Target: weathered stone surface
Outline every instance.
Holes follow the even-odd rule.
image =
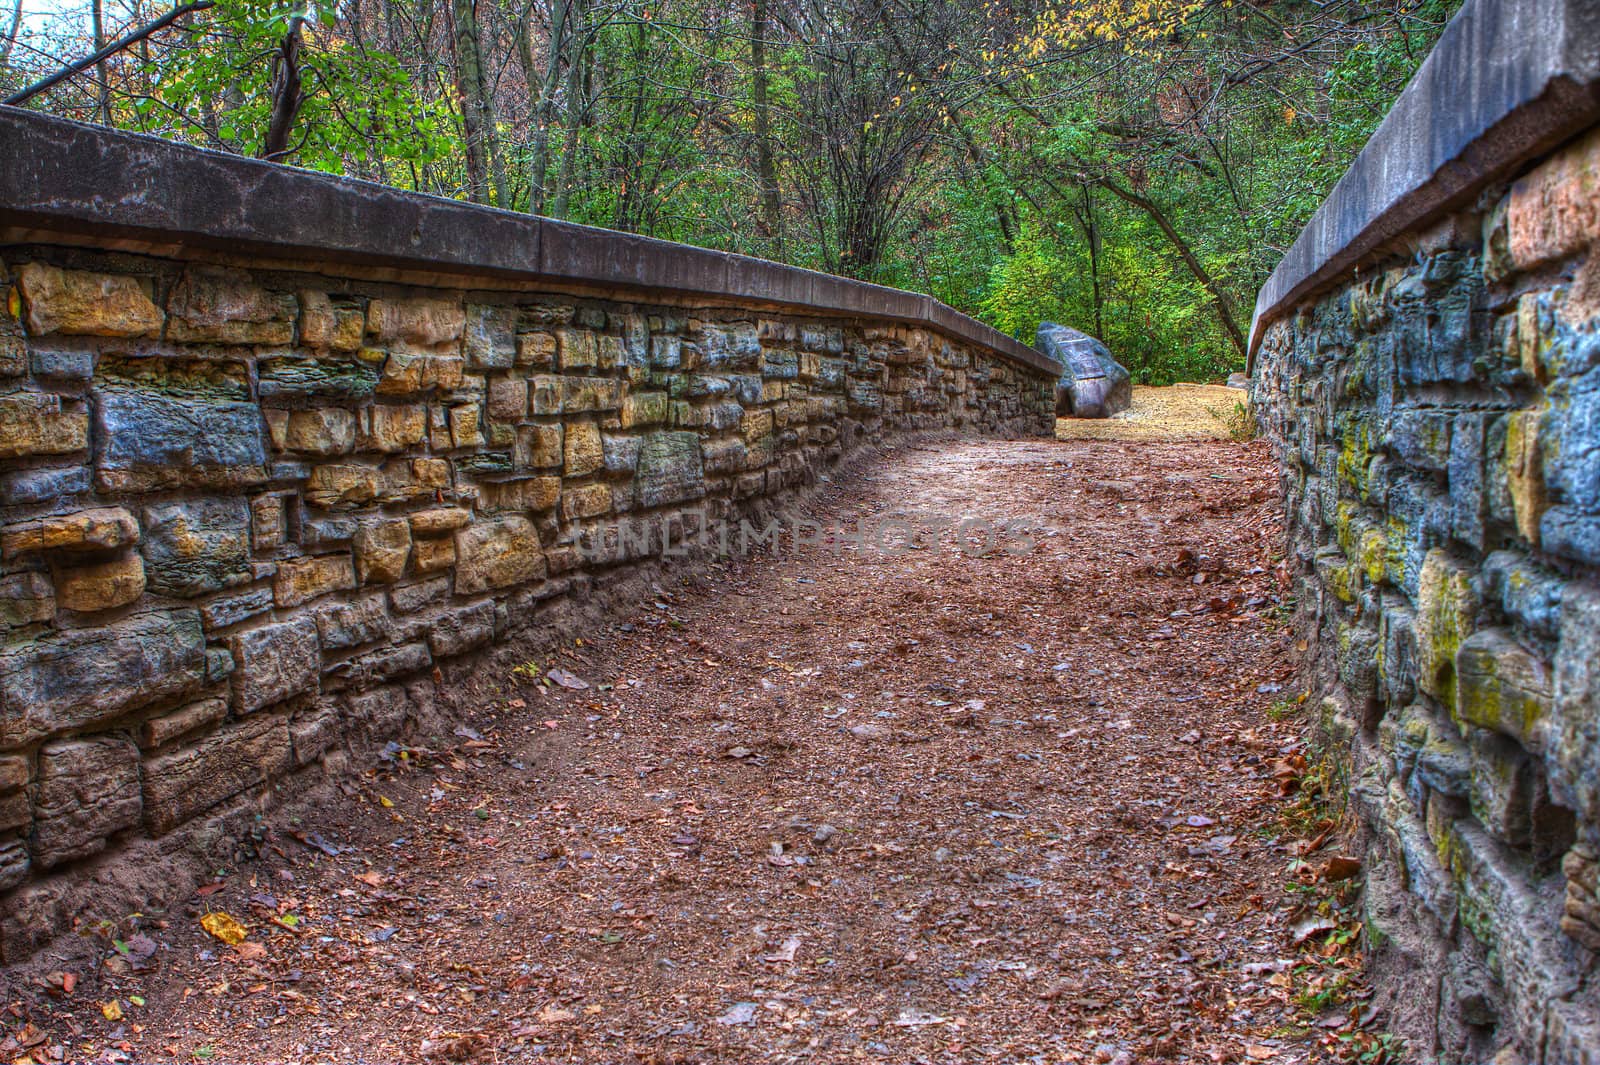
[[[92,612],[125,606],[139,599],[147,586],[143,561],[138,554],[128,554],[116,559],[63,568],[57,572],[55,583],[56,601],[61,608],[82,612]]]
[[[597,517],[610,511],[612,504],[612,495],[610,487],[604,484],[591,484],[565,490],[562,495],[562,517],[567,521],[582,520]]]
[[[99,394],[96,406],[96,477],[99,488],[109,492],[140,492],[179,487],[233,489],[266,481],[266,458],[260,413],[254,404],[108,389]]]
[[[466,324],[466,312],[459,302],[450,299],[432,298],[378,299],[371,301],[368,308],[368,336],[381,343],[395,342],[420,348],[437,348],[462,338]]]
[[[142,748],[149,750],[160,748],[176,740],[211,727],[226,718],[228,706],[223,699],[205,699],[180,708],[164,715],[147,720],[139,727],[139,741]]]
[[[298,295],[300,305],[299,340],[303,346],[350,353],[359,349],[364,332],[365,316],[361,309],[346,307],[336,307],[326,293],[312,290],[302,290]]]
[[[0,554],[7,558],[34,552],[71,552],[121,549],[135,544],[139,541],[139,527],[132,514],[122,507],[103,507],[7,526],[0,536]]]
[[[698,498],[704,494],[704,478],[699,434],[690,432],[661,431],[648,434],[641,445],[638,470],[635,480],[636,501],[640,506],[651,507]]]
[[[511,377],[496,377],[489,382],[487,397],[488,414],[492,418],[501,420],[516,421],[526,418],[528,411],[528,388],[526,379]]]
[[[38,790],[34,820],[35,836],[33,859],[47,869],[100,852],[105,846],[107,837],[140,823],[141,803],[138,749],[125,739],[106,737],[85,740],[68,740],[47,744],[40,750]]]
[[[14,471],[0,477],[0,502],[10,505],[21,505],[48,502],[59,502],[65,498],[89,492],[92,486],[90,471],[86,466],[60,468],[36,468]],[[5,432],[0,427],[0,437]]]
[[[548,469],[560,467],[564,460],[563,427],[559,424],[525,426],[519,429],[517,455],[520,464],[531,469]]]
[[[518,313],[515,307],[469,306],[466,310],[465,336],[463,350],[469,366],[475,369],[509,369],[517,356],[517,339],[515,332]]]
[[[412,558],[417,573],[434,573],[449,569],[457,563],[457,553],[455,539],[447,537],[429,539],[421,539],[414,541]]]
[[[330,592],[355,588],[357,583],[352,557],[346,553],[286,560],[278,566],[274,581],[274,595],[277,605],[282,608],[295,607]]]
[[[29,332],[35,335],[58,333],[121,337],[153,337],[161,333],[163,314],[149,298],[146,284],[134,277],[63,269],[40,262],[24,263],[16,272],[16,280],[26,307],[25,319]]]
[[[234,675],[234,702],[240,713],[249,713],[299,694],[316,690],[321,661],[318,627],[314,617],[302,616],[290,621],[267,625],[237,634],[230,638],[229,645],[238,667]]]
[[[252,523],[250,505],[241,497],[218,497],[147,506],[143,513],[145,536],[143,549],[150,589],[158,594],[180,598],[192,598],[251,580],[249,553]],[[281,541],[281,527],[275,530],[257,523],[257,544],[262,546]],[[277,509],[264,520],[281,520],[281,504],[276,497],[263,497]]]
[[[480,522],[458,532],[455,539],[458,561],[456,588],[458,594],[471,594],[533,581],[545,576],[545,562],[537,531],[525,517],[508,516]]]
[[[409,515],[410,528],[413,535],[417,537],[438,537],[466,526],[471,521],[471,512],[464,508],[451,506],[419,511]]]
[[[390,486],[384,472],[365,465],[351,464],[327,464],[314,467],[307,482],[305,498],[311,504],[326,509],[354,507],[372,503],[386,494]]]
[[[603,466],[604,458],[598,426],[590,422],[568,423],[565,428],[563,451],[563,469],[566,476],[571,477],[584,476],[595,472]]]
[[[423,405],[376,405],[365,415],[365,426],[362,436],[362,448],[389,453],[400,452],[421,444],[427,437],[427,411]]]
[[[167,336],[172,341],[235,344],[286,345],[292,342],[298,308],[293,296],[286,293],[271,293],[255,282],[248,272],[228,268],[190,266],[169,296]]]
[[[1427,554],[1421,573],[1415,627],[1419,657],[1418,688],[1450,706],[1454,704],[1456,691],[1455,656],[1462,643],[1474,629],[1479,605],[1469,568],[1439,548]]]
[[[1526,270],[1552,259],[1563,258],[1600,241],[1600,134],[1598,130],[1570,145],[1514,184],[1507,213],[1508,245],[1515,267]]]
[[[556,336],[546,332],[532,332],[517,336],[517,353],[515,365],[536,370],[549,370],[554,368],[557,349]]]
[[[427,630],[427,638],[430,649],[435,659],[454,656],[488,644],[493,637],[494,605],[490,600],[440,613],[432,617]]]
[[[52,584],[45,574],[34,572],[23,572],[0,578],[0,628],[18,627],[52,620],[55,613],[55,598]]]
[[[383,641],[389,637],[392,627],[384,596],[380,591],[346,602],[337,602],[318,608],[316,620],[321,646],[326,651],[338,651]]]
[[[7,712],[0,716],[0,747],[16,747],[58,732],[78,729],[111,720],[125,712],[195,688],[203,680],[204,642],[200,616],[196,610],[148,613],[97,628],[57,631],[10,643],[0,653],[0,694]]]
[[[1064,367],[1065,371],[1057,387],[1056,412],[1059,417],[1103,418],[1124,410],[1131,404],[1131,376],[1112,356],[1103,343],[1085,333],[1045,321],[1038,327],[1036,346]]]
[[[411,524],[406,518],[393,518],[363,525],[354,536],[355,560],[357,575],[361,583],[390,583],[403,578],[412,549]]]
[[[293,761],[287,721],[280,716],[263,716],[224,725],[192,746],[151,757],[143,766],[143,796],[145,824],[152,835],[161,835],[228,800],[288,770]]]
[[[355,359],[339,358],[308,359],[291,357],[264,358],[258,365],[259,395],[264,399],[307,398],[314,397],[350,401],[358,401],[372,397],[376,393],[381,371],[380,364]]]
[[[88,447],[88,413],[80,409],[72,409],[55,393],[15,392],[0,396],[0,458],[68,454],[84,450]],[[13,478],[27,476],[19,472],[8,476]]]

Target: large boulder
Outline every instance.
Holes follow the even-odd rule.
[[[1074,329],[1045,321],[1039,325],[1036,346],[1064,367],[1056,392],[1056,413],[1058,417],[1103,418],[1128,408],[1131,404],[1131,376],[1111,355],[1108,349],[1098,339]]]

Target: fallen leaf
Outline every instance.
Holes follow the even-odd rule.
[[[104,1018],[108,1021],[114,1022],[122,1020],[124,1016],[119,1000],[113,1000],[100,1004],[100,1008]]]
[[[237,919],[222,911],[215,911],[202,916],[200,923],[202,928],[216,938],[231,946],[235,946],[242,942],[248,934],[246,929]]]
[[[552,668],[546,675],[548,679],[562,687],[572,690],[585,690],[591,687],[589,683],[581,678],[561,668]]]
[[[1360,874],[1363,865],[1359,859],[1345,856],[1331,856],[1322,868],[1321,875],[1322,879],[1329,881],[1342,881],[1350,879]]]

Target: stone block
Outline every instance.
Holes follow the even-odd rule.
[[[430,298],[411,298],[407,299],[375,299],[368,305],[368,336],[380,343],[397,343],[422,349],[439,348],[461,339],[466,327],[466,312],[460,303],[454,300]]]
[[[55,599],[53,587],[45,574],[34,572],[22,572],[0,578],[0,628],[18,627],[53,620],[55,613]]]
[[[610,475],[631,477],[636,468],[641,442],[641,437],[603,433],[601,439],[604,471]]]
[[[1573,560],[1593,566],[1600,565],[1600,515],[1584,513],[1570,507],[1558,506],[1547,510],[1541,517],[1539,543],[1547,554]]]
[[[1558,644],[1554,661],[1553,693],[1555,712],[1549,739],[1552,790],[1564,804],[1575,811],[1581,824],[1600,824],[1600,587],[1575,581],[1566,586],[1563,596]]]
[[[486,601],[442,612],[431,617],[427,629],[427,640],[433,656],[437,658],[452,657],[488,644],[493,636],[494,606],[492,602]]]
[[[116,559],[59,569],[56,574],[55,585],[56,601],[60,607],[79,612],[94,612],[125,606],[137,601],[146,589],[146,579],[143,561],[138,554],[128,554]]]
[[[747,456],[746,446],[741,438],[705,441],[702,446],[703,456],[703,469],[706,474],[720,474],[741,472],[746,468]]]
[[[274,578],[274,599],[279,608],[293,608],[327,593],[356,588],[357,582],[353,563],[349,554],[337,554],[290,559],[280,563]]]
[[[14,392],[0,397],[0,458],[70,454],[88,449],[89,416],[84,410],[65,407],[61,396],[49,393]],[[24,471],[9,475],[8,479],[28,476]]]
[[[535,469],[547,469],[559,467],[563,464],[563,427],[559,424],[522,426],[518,431],[516,463],[519,467]]]
[[[380,376],[380,367],[377,363],[348,358],[307,359],[292,357],[274,357],[260,360],[258,364],[258,388],[261,399],[304,398],[326,398],[353,402],[371,398],[376,393]]]
[[[554,368],[557,349],[557,343],[554,335],[544,332],[533,332],[517,336],[517,347],[516,366],[539,370],[549,370]]]
[[[259,551],[267,551],[280,546],[286,541],[286,521],[284,497],[275,493],[256,497],[250,501],[250,534],[254,548]]]
[[[344,352],[354,352],[360,348],[364,332],[365,316],[363,311],[356,308],[336,307],[326,293],[312,290],[302,290],[298,295],[300,307],[299,326],[299,343],[306,347]]]
[[[563,452],[563,470],[566,477],[579,477],[588,475],[602,468],[604,459],[599,428],[593,422],[576,422],[565,425]]]
[[[441,538],[416,540],[413,545],[413,561],[417,573],[435,573],[450,569],[457,563],[457,550],[454,538],[442,537]]]
[[[223,699],[206,699],[185,706],[164,715],[147,720],[139,727],[139,742],[142,749],[153,750],[165,746],[177,740],[209,728],[223,720],[227,714],[228,705]]]
[[[1456,701],[1455,656],[1464,641],[1475,629],[1480,605],[1473,583],[1473,569],[1437,548],[1427,554],[1421,571],[1415,624],[1418,652],[1418,688],[1452,708]]]
[[[411,704],[406,692],[398,686],[388,686],[348,697],[349,717],[360,723],[371,736],[378,737],[392,737],[400,735],[411,712]]]
[[[1517,268],[1527,270],[1549,261],[1569,256],[1600,240],[1600,198],[1595,193],[1600,184],[1600,133],[1592,132],[1551,157],[1513,185],[1507,210],[1508,249]]]
[[[249,549],[252,525],[251,506],[241,497],[221,497],[172,502],[145,507],[143,514],[145,533],[143,549],[150,589],[158,594],[181,598],[192,598],[243,583],[251,578]],[[266,513],[263,522],[256,523],[258,547],[282,542],[282,507],[280,497],[268,495],[255,501]],[[276,530],[266,523],[274,519],[278,522]]]
[[[355,562],[358,577],[361,583],[391,583],[403,578],[412,547],[411,524],[406,518],[399,517],[363,525],[354,537]]]
[[[33,336],[57,333],[120,337],[158,337],[163,324],[163,312],[150,300],[146,284],[134,277],[60,268],[36,262],[22,265],[14,274],[25,305],[24,321]]]
[[[92,379],[96,360],[94,352],[81,350],[36,349],[31,352],[30,366],[35,377],[65,381],[82,382]]]
[[[621,428],[641,428],[663,424],[668,414],[668,395],[664,392],[644,392],[642,393],[631,393],[624,397],[620,412]]]
[[[526,379],[511,377],[496,377],[489,380],[487,396],[487,410],[490,418],[506,421],[519,421],[528,416],[528,383]]]
[[[361,446],[363,450],[374,450],[387,453],[400,452],[419,445],[427,439],[427,408],[419,404],[406,405],[376,405],[366,411],[362,418]]]
[[[610,486],[603,484],[589,484],[566,490],[562,495],[562,515],[565,520],[572,521],[598,517],[610,511],[612,506],[612,498]]]
[[[390,601],[396,613],[402,616],[413,615],[448,598],[451,592],[451,582],[447,576],[440,576],[392,588],[389,593]],[[450,540],[453,552],[454,542]]]
[[[312,505],[324,509],[348,508],[370,504],[388,492],[390,486],[383,472],[368,466],[352,464],[324,464],[313,469],[306,485],[305,500]]]
[[[433,390],[450,391],[461,388],[463,383],[464,360],[460,356],[396,351],[389,353],[383,364],[382,371],[375,392],[380,395],[409,395]]]
[[[593,332],[579,328],[563,328],[556,331],[559,368],[564,372],[592,368],[599,364],[599,354],[597,341]]]
[[[1539,441],[1541,416],[1537,410],[1514,411],[1507,416],[1505,442],[1504,471],[1517,532],[1533,546],[1539,545],[1540,523],[1548,504],[1544,483]]]
[[[38,786],[35,804],[33,859],[43,868],[52,868],[104,850],[107,837],[139,824],[141,808],[138,748],[123,738],[101,737],[50,743],[40,749]]]
[[[321,655],[317,622],[312,616],[300,616],[288,621],[261,626],[232,636],[228,643],[237,665],[234,675],[234,703],[240,713],[250,713],[300,694],[315,691],[320,673]]]
[[[283,717],[265,715],[225,725],[191,746],[149,758],[143,768],[144,820],[152,835],[162,835],[234,797],[263,785],[268,779],[286,772],[292,764],[292,749],[287,722]]]
[[[298,306],[292,294],[268,292],[245,271],[211,266],[189,266],[168,299],[167,339],[181,343],[212,343],[286,346],[293,342]]]
[[[196,610],[152,612],[92,629],[54,631],[8,644],[0,652],[0,695],[7,712],[0,719],[0,748],[20,746],[53,733],[83,728],[114,719],[124,713],[188,691],[203,681],[205,643],[200,616]]]
[[[31,859],[24,843],[21,839],[0,840],[0,892],[7,891],[26,880],[31,870]],[[18,942],[11,937],[20,929],[0,921],[0,931],[4,932],[7,944]],[[17,924],[25,929],[31,922],[23,918]],[[29,949],[27,945],[26,933],[23,933],[23,950]],[[13,903],[19,900],[7,900]],[[14,948],[8,945],[7,950]]]
[[[562,413],[563,378],[551,375],[535,375],[529,378],[529,393],[530,411],[535,416],[549,416]]]
[[[565,376],[560,378],[561,396],[560,411],[568,414],[595,411],[614,411],[621,408],[623,401],[623,383],[615,378]],[[535,414],[540,412],[535,403]]]
[[[1551,671],[1541,657],[1521,645],[1505,629],[1485,628],[1464,639],[1456,656],[1456,716],[1461,721],[1512,737],[1537,754],[1546,750],[1552,705]]]
[[[65,552],[115,550],[135,545],[139,539],[139,527],[132,514],[122,507],[103,507],[44,518],[9,526],[0,535],[0,554],[9,559],[18,555],[37,552]]]
[[[261,413],[253,403],[164,395],[152,392],[104,389],[96,401],[96,478],[101,490],[111,492],[141,492],[173,488],[240,488],[267,480]]]
[[[90,470],[84,466],[38,468],[19,470],[0,476],[0,502],[10,505],[23,505],[47,502],[58,503],[66,498],[90,492],[92,485]],[[0,439],[5,439],[5,428],[0,424]],[[83,417],[86,426],[87,420],[86,413]]]
[[[439,537],[466,526],[471,521],[471,512],[463,507],[448,506],[415,512],[409,516],[411,532],[415,537]]]
[[[385,606],[385,598],[382,592],[375,592],[346,602],[334,602],[319,607],[314,614],[322,649],[328,653],[388,640],[392,630],[391,618]]]
[[[471,305],[466,308],[463,351],[469,367],[482,370],[511,368],[518,353],[518,339],[515,334],[518,313],[514,307]]]
[[[537,530],[528,519],[518,516],[506,516],[472,525],[456,533],[457,557],[456,588],[457,594],[472,594],[542,579],[547,571]]]
[[[481,408],[477,403],[452,406],[448,411],[451,447],[460,448],[478,448],[483,446],[485,442],[482,430]]]
[[[773,413],[769,410],[746,411],[742,419],[741,430],[746,443],[750,443],[767,436],[771,435],[774,429],[774,420]]]
[[[642,507],[654,507],[699,498],[704,495],[705,489],[699,434],[691,432],[658,431],[645,436],[640,449],[638,469],[634,482],[636,503]]]

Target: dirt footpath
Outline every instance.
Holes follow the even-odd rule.
[[[976,1061],[1260,1060],[1305,1052],[1287,1040],[1285,843],[1279,839],[1281,757],[1293,754],[1298,726],[1265,713],[1291,695],[1289,651],[1273,565],[1280,538],[1274,475],[1260,443],[1141,441],[963,442],[892,450],[819,500],[818,524],[883,530],[885,516],[1015,519],[1033,531],[957,548],[955,531],[906,551],[842,545],[768,551],[722,566],[696,585],[665,588],[626,622],[503,679],[505,693],[445,751],[396,751],[315,820],[269,833],[260,862],[230,871],[179,911],[112,920],[95,964],[7,990],[0,1056],[165,1060]],[[234,917],[247,936],[234,947],[201,928],[206,914]]]

